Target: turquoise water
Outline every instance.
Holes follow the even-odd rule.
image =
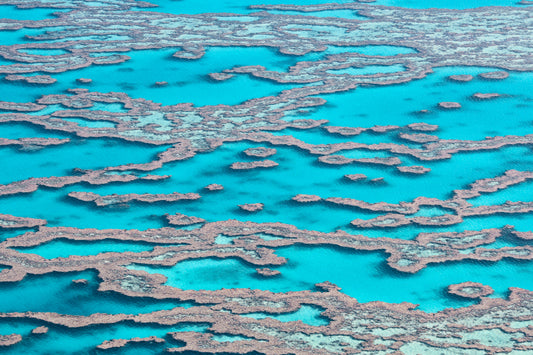
[[[36,254],[47,259],[51,259],[59,257],[65,258],[74,255],[86,256],[109,252],[136,252],[151,251],[154,246],[147,244],[131,242],[115,241],[104,241],[82,242],[63,240],[55,240],[35,247],[25,248],[14,248],[21,252]]]
[[[188,102],[193,103],[197,106],[221,104],[235,105],[253,98],[272,95],[295,86],[278,84],[241,75],[222,82],[215,82],[207,75],[237,66],[250,65],[263,65],[272,70],[286,70],[288,56],[279,55],[273,50],[265,48],[217,48],[208,48],[205,56],[198,60],[180,60],[171,56],[179,49],[163,50],[139,51],[125,53],[132,58],[121,65],[94,66],[83,69],[52,75],[59,82],[42,88],[14,83],[4,83],[5,101],[26,102],[32,101],[44,94],[60,92],[72,87],[89,87],[92,91],[105,92],[125,92],[135,98],[144,98],[167,105]],[[76,78],[91,78],[92,82],[89,86],[76,83]],[[154,86],[157,81],[167,81],[168,85],[161,87]],[[292,59],[289,64],[296,63]]]
[[[145,181],[99,186],[78,185],[66,187],[60,190],[41,189],[29,195],[2,197],[3,213],[48,219],[49,225],[70,225],[80,227],[148,229],[164,226],[162,215],[177,212],[215,221],[233,218],[258,222],[281,222],[293,224],[304,229],[314,229],[327,232],[340,228],[354,230],[348,224],[355,218],[367,219],[376,217],[380,214],[322,203],[297,204],[289,200],[297,194],[314,194],[324,197],[348,197],[369,202],[391,202],[410,201],[419,196],[449,198],[453,190],[465,188],[476,180],[503,174],[509,166],[519,170],[527,170],[533,163],[528,147],[511,147],[498,150],[454,155],[451,159],[423,164],[433,170],[422,177],[398,173],[394,167],[375,167],[355,164],[340,167],[318,164],[316,158],[290,148],[277,148],[278,153],[270,158],[280,164],[276,168],[236,172],[229,169],[231,162],[254,160],[240,153],[251,145],[244,143],[231,143],[223,146],[208,154],[200,154],[189,160],[168,164],[153,173],[161,175],[172,175],[170,179],[159,181]],[[91,191],[102,195],[136,193],[147,193],[198,192],[203,197],[199,200],[152,204],[130,203],[129,209],[109,208],[94,208],[92,204],[66,198],[69,191]],[[75,161],[80,168],[102,167],[105,158],[111,164],[128,163],[127,152],[120,143],[108,147],[98,140],[87,140],[95,145],[94,160],[88,159],[68,160],[64,163]],[[47,149],[35,153],[22,153],[22,160],[12,160],[12,175],[6,174],[6,182],[37,173],[26,168],[31,165],[31,154],[44,154],[51,149],[67,154],[70,150],[69,145]],[[504,215],[485,217],[498,227],[524,220],[521,224],[527,226],[527,216]],[[368,179],[384,177],[386,184],[370,185],[366,182],[350,182],[342,177],[346,174],[361,173],[367,175]],[[263,211],[252,214],[242,213],[237,205],[257,202],[265,203]],[[160,149],[138,146],[141,150],[136,155],[137,162],[146,161]],[[226,189],[213,193],[207,192],[202,188],[212,183],[222,184]],[[49,173],[64,174],[69,171],[51,162],[47,168]],[[117,154],[100,157],[96,152],[103,147],[117,150]],[[383,231],[369,231],[365,229],[363,234],[383,235]],[[465,223],[472,227],[480,225],[469,218]],[[257,186],[273,186],[278,186],[272,189],[257,189]],[[80,150],[80,157],[90,157],[89,153]],[[25,154],[29,154],[29,160],[24,160]],[[417,234],[408,233],[409,239]],[[413,187],[413,181],[420,181],[417,185]],[[496,160],[503,164],[492,164]]]
[[[168,227],[164,214],[180,213],[214,222],[235,219],[242,221],[287,223],[304,230],[329,232],[341,229],[353,234],[411,240],[421,233],[461,232],[513,225],[519,232],[532,230],[531,213],[469,217],[457,225],[438,227],[410,225],[391,229],[367,229],[350,226],[353,219],[371,219],[386,214],[323,202],[301,204],[290,200],[297,194],[311,194],[323,197],[344,197],[373,203],[410,201],[421,196],[443,199],[452,198],[454,190],[465,189],[477,180],[498,176],[510,169],[529,171],[533,166],[532,146],[512,146],[477,152],[462,152],[438,161],[420,161],[410,156],[362,149],[343,150],[336,153],[351,158],[399,157],[402,166],[422,165],[432,170],[419,176],[401,173],[395,167],[356,163],[338,166],[319,163],[318,157],[298,148],[243,141],[226,144],[187,160],[169,163],[149,173],[171,177],[160,181],[137,181],[96,186],[81,183],[59,189],[41,188],[32,193],[0,197],[0,213],[47,219],[47,225],[86,228],[146,229]],[[371,127],[379,124],[404,126],[421,121],[438,126],[438,131],[426,133],[448,140],[479,140],[495,136],[532,134],[533,73],[512,72],[506,80],[483,80],[478,75],[498,68],[463,67],[436,68],[427,77],[402,84],[371,87],[321,95],[327,102],[322,106],[288,113],[280,119],[327,119],[328,124],[308,130],[288,129],[270,132],[277,136],[289,135],[311,144],[354,142],[369,144],[394,143],[421,150],[425,145],[400,139],[400,133],[415,133],[404,128],[384,133],[366,132],[351,137],[328,133],[323,126]],[[315,290],[314,284],[330,280],[360,302],[410,302],[429,312],[472,305],[475,301],[447,295],[447,286],[472,280],[495,288],[494,297],[507,298],[509,286],[533,290],[532,262],[507,259],[493,263],[464,261],[433,264],[415,274],[400,273],[387,266],[384,252],[360,252],[325,246],[295,245],[276,249],[275,254],[288,260],[284,266],[267,266],[282,273],[270,278],[257,274],[255,267],[235,258],[224,259],[208,258],[187,260],[170,267],[130,264],[128,268],[166,275],[168,285],[188,290],[211,290],[247,288],[280,292]],[[240,74],[219,83],[208,76],[237,66],[260,65],[271,71],[286,72],[299,62],[323,60],[334,54],[357,53],[373,56],[418,55],[413,48],[391,45],[355,46],[332,46],[300,56],[280,54],[274,47],[206,47],[206,54],[198,60],[182,60],[172,56],[182,48],[91,54],[95,57],[122,54],[131,58],[117,65],[98,65],[62,73],[33,73],[29,75],[50,74],[58,83],[37,86],[0,79],[0,100],[15,102],[33,102],[43,95],[64,94],[72,87],[101,92],[121,92],[162,104],[233,105],[303,86],[299,84],[281,84]],[[81,138],[23,123],[1,123],[0,137],[14,139],[31,137],[70,138],[70,142],[33,151],[11,146],[0,146],[0,185],[33,177],[68,176],[74,168],[97,169],[131,163],[147,163],[169,147],[130,143],[114,139]],[[189,302],[127,297],[114,292],[98,292],[100,279],[94,269],[79,272],[28,275],[18,283],[0,283],[0,312],[51,312],[86,316],[94,313],[137,314],[197,306]],[[94,347],[106,339],[157,336],[165,338],[167,345],[131,345],[119,352],[126,354],[157,354],[169,346],[183,346],[165,334],[172,331],[210,332],[208,323],[164,327],[130,322],[72,330],[42,322],[0,319],[0,334],[20,333],[25,339],[5,353],[60,353],[95,353]],[[153,244],[112,240],[81,242],[59,239],[31,248],[13,248],[24,254],[33,253],[47,259],[153,250]],[[254,20],[253,0],[192,1],[154,0],[159,8],[135,8],[134,11],[156,11],[177,14],[219,13],[218,19],[242,24]],[[149,204],[133,202],[119,206],[101,207],[67,197],[72,191],[86,191],[103,195],[138,193],[200,193],[199,200]],[[483,6],[515,6],[519,0],[433,1],[405,0],[380,0],[368,6],[438,7],[462,9]],[[286,323],[297,321],[313,326],[326,326],[330,320],[321,316],[323,309],[304,302],[298,310],[283,314],[251,312],[241,315],[258,319],[273,318]],[[467,200],[475,206],[502,204],[508,201],[533,201],[532,182],[528,182]],[[278,152],[269,158],[280,165],[272,168],[237,171],[230,169],[231,163],[263,160],[243,154],[247,148],[272,147]],[[268,11],[277,16],[301,15],[308,18],[287,27],[302,28],[304,21],[328,21],[328,16],[365,21],[356,11],[331,10],[302,13],[294,11]],[[40,29],[0,30],[0,46],[50,41],[27,38],[67,27],[49,27]],[[54,18],[50,8],[23,10],[0,4],[0,17],[35,21]],[[373,66],[328,71],[332,74],[368,75],[404,71],[403,65]],[[28,48],[20,52],[36,56],[67,56],[69,44],[60,39],[50,49]],[[531,241],[521,240],[506,232],[493,243],[482,246],[491,249],[531,245]],[[65,119],[90,128],[113,128],[115,123],[74,117]],[[126,113],[124,104],[97,102],[89,109]],[[412,216],[437,216],[452,212],[443,208],[424,206]],[[240,238],[221,234],[214,241],[220,248],[231,247]],[[35,229],[0,230],[0,242]],[[243,212],[238,205],[263,202],[264,210],[253,213]],[[212,338],[220,342],[233,342],[250,338],[218,333]],[[442,110],[436,106],[443,101],[460,102],[461,110]],[[490,100],[472,100],[474,93],[498,93],[503,96]],[[463,84],[449,80],[449,75],[470,74],[475,78]],[[29,335],[32,328],[45,324],[51,328],[46,336]],[[29,115],[47,115],[66,108],[58,104]],[[343,177],[347,174],[366,174],[367,180],[352,182]],[[203,187],[215,183],[225,186],[222,191],[207,191]],[[296,5],[324,3],[320,0],[299,0]],[[257,234],[266,241],[279,239],[273,235]],[[88,279],[87,285],[72,284],[75,279]],[[90,78],[93,82],[85,84],[75,81],[79,78]],[[15,64],[0,57],[0,66]],[[383,183],[373,184],[368,180],[383,177]],[[266,3],[282,4],[288,1],[273,0]],[[223,13],[244,14],[234,18]],[[87,33],[88,39],[102,37]],[[168,85],[154,85],[165,80]],[[141,176],[146,172],[131,171]]]
[[[423,122],[439,125],[438,136],[444,139],[467,139],[480,140],[488,136],[494,136],[503,133],[509,135],[523,135],[531,132],[529,121],[532,112],[531,93],[533,89],[533,77],[531,73],[512,73],[508,79],[501,81],[489,81],[476,78],[468,83],[458,83],[447,80],[449,75],[468,74],[475,75],[492,70],[488,68],[466,68],[450,67],[434,69],[435,73],[428,75],[424,80],[416,80],[405,84],[389,86],[366,88],[362,87],[345,93],[339,93],[323,96],[328,101],[327,105],[318,109],[308,117],[319,119],[328,119],[331,126],[368,127],[375,125],[405,125],[416,122]],[[487,93],[498,93],[506,95],[493,100],[473,101],[470,97],[476,92]],[[444,111],[437,109],[437,104],[443,101],[458,101],[462,106],[460,110]],[[413,114],[421,110],[430,110],[430,113],[418,115]]]
[[[17,283],[0,283],[0,291],[4,301],[0,307],[0,312],[22,312],[26,311],[47,312],[55,312],[64,314],[87,315],[99,312],[113,314],[123,313],[128,314],[148,313],[153,311],[178,307],[191,307],[190,303],[175,301],[165,301],[141,298],[129,298],[113,292],[98,292],[98,280],[94,272],[85,271],[77,273],[54,273],[36,276],[28,275],[21,281]],[[71,280],[84,279],[89,281],[88,285],[74,285]]]
[[[0,238],[2,241],[9,238],[15,237],[23,234],[27,231],[23,229],[8,230],[10,229],[0,229]]]
[[[220,104],[234,105],[259,96],[266,96],[274,94],[293,86],[275,84],[265,81],[252,79],[245,76],[238,76],[226,81],[214,83],[207,75],[234,67],[232,66],[258,64],[257,58],[263,59],[259,64],[266,61],[267,66],[279,60],[272,51],[265,49],[246,49],[210,48],[204,57],[199,60],[182,60],[171,57],[176,50],[143,51],[126,53],[133,59],[126,62],[117,70],[116,66],[93,67],[63,74],[68,82],[78,77],[87,77],[93,79],[90,89],[103,92],[116,91],[124,91],[134,97],[141,97],[165,104],[174,104],[184,102],[190,102],[198,106]],[[167,81],[169,85],[162,87],[153,87],[156,81]],[[108,80],[110,74],[115,78],[112,82]]]
[[[119,350],[120,354],[161,354],[167,346],[179,347],[183,344],[173,341],[171,337],[165,335],[170,332],[185,332],[190,331],[205,332],[209,325],[202,324],[180,325],[163,327],[151,325],[136,324],[128,322],[116,325],[95,327],[78,329],[67,329],[60,327],[50,327],[49,332],[45,335],[41,336],[37,335],[30,335],[30,325],[26,324],[17,325],[12,328],[8,326],[0,324],[0,331],[3,329],[11,329],[21,331],[22,335],[28,336],[22,342],[13,347],[11,347],[4,353],[11,354],[17,354],[30,352],[35,348],[46,349],[50,353],[61,354],[66,353],[67,348],[69,353],[93,353],[96,346],[100,345],[104,341],[114,339],[130,339],[136,337],[143,337],[156,336],[165,338],[166,344],[157,343],[139,344],[129,344],[124,348]],[[117,351],[110,350],[112,354]]]
[[[281,275],[273,279],[256,278],[254,269],[236,259],[204,259],[184,261],[170,268],[135,265],[132,269],[163,274],[168,277],[168,285],[186,289],[202,289],[215,290],[223,288],[249,288],[282,292],[312,289],[314,284],[326,281],[333,282],[342,288],[342,292],[356,298],[359,302],[381,301],[393,303],[408,302],[420,305],[418,309],[433,312],[448,308],[464,307],[474,302],[444,295],[448,285],[468,281],[480,282],[495,289],[494,297],[506,297],[508,287],[519,287],[529,289],[533,286],[533,281],[530,277],[531,262],[516,262],[504,260],[496,263],[463,262],[449,263],[442,265],[430,265],[425,269],[413,275],[396,272],[385,265],[384,255],[376,252],[356,252],[333,248],[294,246],[278,250],[276,254],[288,259],[288,264],[274,268],[281,271]]]
[[[18,8],[14,6],[1,4],[0,7],[0,19],[5,19],[22,20],[33,21],[42,20],[48,18],[54,18],[53,13],[58,13],[66,10],[47,8],[40,8],[24,9]]]
[[[50,32],[61,30],[64,27],[55,26],[53,27],[29,28],[23,28],[16,30],[0,30],[0,43],[3,45],[9,45],[27,43],[35,43],[40,40],[34,38],[34,37]]]
[[[130,163],[140,163],[149,162],[161,149],[148,146],[106,139],[98,140],[92,139],[82,140],[77,138],[64,145],[46,147],[37,151],[23,151],[10,147],[0,147],[0,159],[5,169],[0,176],[0,183],[4,184],[33,177],[63,176],[72,174],[72,168],[91,169],[102,168]]]
[[[25,138],[38,137],[63,138],[67,138],[70,136],[67,134],[58,132],[54,132],[47,130],[43,129],[39,126],[35,125],[20,123],[2,123],[0,126],[1,138],[14,139]]]

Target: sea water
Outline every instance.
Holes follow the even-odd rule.
[[[273,168],[236,171],[229,168],[233,162],[261,160],[243,155],[245,149],[269,144],[246,142],[226,143],[213,151],[201,153],[188,160],[166,164],[152,173],[172,176],[164,181],[142,181],[95,186],[79,184],[58,189],[40,188],[32,193],[0,197],[1,213],[46,219],[48,225],[93,228],[149,229],[166,226],[164,214],[181,213],[203,218],[210,222],[237,219],[243,221],[288,223],[302,229],[330,232],[339,229],[372,237],[413,239],[420,233],[476,230],[514,225],[518,231],[531,231],[530,214],[505,214],[466,218],[455,226],[437,227],[408,226],[392,229],[361,229],[349,225],[354,218],[370,219],[383,214],[320,202],[300,204],[290,200],[297,194],[314,194],[324,197],[347,197],[374,203],[410,201],[420,196],[445,199],[479,179],[498,176],[510,169],[530,170],[533,162],[530,146],[515,146],[476,152],[462,152],[443,160],[421,161],[407,155],[397,155],[404,165],[422,165],[432,170],[421,177],[399,173],[396,168],[355,163],[343,166],[320,164],[315,156],[295,147],[278,147],[271,159],[280,165]],[[381,301],[393,303],[410,302],[427,312],[468,306],[477,302],[450,296],[446,291],[448,285],[468,281],[480,282],[494,288],[494,297],[507,298],[509,286],[532,290],[531,261],[470,262],[466,261],[431,264],[415,274],[401,273],[387,266],[384,252],[361,252],[327,246],[295,246],[277,248],[276,254],[287,259],[287,264],[271,267],[282,274],[272,278],[259,277],[254,267],[238,259],[201,258],[183,261],[172,267],[131,264],[128,268],[166,275],[168,285],[191,290],[217,290],[223,288],[248,288],[281,292],[312,290],[317,282],[331,281],[360,302]],[[511,72],[506,81],[484,81],[476,75],[498,68],[446,67],[436,68],[424,78],[402,84],[377,87],[360,87],[347,92],[320,95],[328,102],[296,118],[327,119],[330,126],[369,127],[376,125],[406,125],[420,121],[440,126],[434,134],[443,139],[482,140],[486,137],[531,134],[533,80],[531,73]],[[81,87],[100,92],[118,91],[166,105],[189,102],[197,106],[224,104],[235,105],[251,99],[276,94],[299,85],[277,83],[241,74],[222,82],[213,82],[207,75],[242,65],[261,65],[269,70],[286,72],[299,61],[314,61],[345,52],[387,56],[416,53],[412,48],[392,46],[329,47],[324,51],[298,56],[286,56],[271,48],[208,47],[204,56],[196,60],[181,60],[171,56],[181,48],[124,52],[130,59],[118,65],[94,66],[52,75],[58,83],[38,86],[1,80],[0,91],[3,101],[32,102],[43,95],[65,93],[68,88]],[[70,143],[32,151],[0,146],[1,184],[32,178],[69,175],[73,168],[96,169],[130,163],[146,163],[170,146],[152,146],[102,138],[82,138],[21,123],[3,123],[0,127],[1,138],[47,137],[71,139]],[[98,292],[99,276],[93,271],[26,276],[21,282],[1,284],[2,312],[40,311],[87,316],[96,312],[135,314],[195,305],[180,301],[131,298],[112,292]],[[41,323],[11,320],[0,322],[0,334],[19,333],[30,339],[12,348],[11,353],[31,352],[35,348],[46,348],[50,354],[62,351],[87,352],[106,339],[156,335],[164,337],[168,331],[207,331],[208,325],[165,327],[127,323],[76,330],[50,326],[49,338],[30,337],[29,332]],[[77,242],[60,239],[36,247],[15,249],[23,253],[32,253],[48,259],[127,251],[136,253],[152,250],[153,244],[115,241]],[[104,194],[196,192],[202,196],[199,200],[149,204],[133,202],[126,206],[99,207],[67,197],[72,190]],[[424,146],[399,139],[397,131],[341,137],[319,127],[309,130],[286,129],[272,134],[291,135],[309,144],[324,144],[348,142],[405,144],[416,149]],[[251,14],[253,1],[204,2],[157,0],[158,8],[138,8],[134,11],[156,11],[174,14],[221,13]],[[407,1],[379,0],[373,4],[419,8],[439,7],[460,9],[483,6],[516,6],[517,0],[443,1]],[[530,183],[525,183],[467,200],[476,207],[512,201],[532,202]],[[284,322],[299,321],[315,326],[327,325],[319,308],[305,305],[293,312],[284,314],[253,313],[245,315],[259,319],[271,317]],[[62,28],[0,30],[0,44],[39,43],[26,37]],[[2,5],[2,17],[34,21],[53,18],[52,9],[23,10]],[[322,11],[307,13],[272,10],[271,14],[364,19],[352,11]],[[400,66],[373,67],[331,73],[358,75],[400,71]],[[350,158],[387,157],[389,152],[357,149],[338,152]],[[498,248],[530,244],[507,235],[485,247]],[[437,216],[451,211],[425,206],[413,216]],[[62,56],[65,50],[25,49],[24,54]],[[256,213],[244,213],[237,205],[262,202],[265,209]],[[99,103],[91,109],[124,113],[123,105]],[[0,240],[15,237],[32,229],[0,230]],[[443,101],[457,101],[463,106],[458,110],[441,110],[436,106]],[[113,123],[70,119],[85,127],[108,127]],[[466,83],[452,82],[447,76],[470,73],[475,79]],[[476,92],[502,94],[499,98],[483,101],[471,99]],[[344,179],[344,174],[366,174],[367,181],[353,182]],[[207,192],[203,187],[214,182],[225,186],[221,192]],[[230,246],[235,238],[219,235],[215,243]],[[58,105],[33,114],[48,114],[63,108]],[[368,179],[384,177],[384,184],[370,185]],[[218,341],[243,340],[227,335],[218,335]],[[90,85],[75,82],[80,76],[93,79]],[[74,279],[87,279],[87,285],[72,284]],[[316,4],[324,1],[308,0],[296,4]],[[168,85],[158,88],[156,81],[168,81]],[[151,354],[162,348],[142,348]],[[0,57],[0,65],[14,64]],[[269,4],[285,3],[273,0]]]

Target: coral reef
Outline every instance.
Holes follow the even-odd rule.
[[[455,295],[462,297],[469,298],[478,298],[490,295],[495,291],[489,286],[474,282],[464,282],[460,284],[450,285],[448,288],[448,292]]]
[[[450,139],[450,127],[440,128],[434,116],[462,114],[460,102],[488,106],[490,99],[508,100],[507,91],[468,92],[464,98],[445,96],[408,110],[409,119],[376,125],[370,120],[339,122],[326,115],[308,115],[318,108],[334,106],[327,95],[424,79],[439,67],[474,66],[499,69],[477,75],[447,73],[443,81],[457,89],[485,80],[487,85],[533,69],[530,50],[533,45],[531,7],[482,7],[464,10],[412,9],[371,4],[371,0],[317,5],[251,5],[247,14],[212,13],[175,15],[158,12],[157,5],[135,0],[1,0],[1,5],[14,5],[21,9],[48,8],[65,10],[39,20],[0,19],[0,33],[31,30],[25,41],[0,46],[0,72],[6,84],[42,89],[44,95],[21,102],[0,101],[0,124],[38,128],[41,137],[0,137],[0,145],[23,154],[41,154],[33,150],[69,148],[84,139],[125,141],[159,150],[147,161],[87,169],[59,170],[58,176],[37,176],[0,184],[0,198],[41,202],[40,191],[100,214],[121,212],[97,207],[127,207],[129,203],[141,204],[148,209],[186,201],[204,206],[153,215],[157,228],[100,229],[65,226],[59,221],[6,210],[0,217],[0,257],[0,283],[5,286],[41,276],[95,271],[96,277],[68,276],[68,287],[95,295],[118,296],[131,300],[190,302],[190,307],[169,307],[155,311],[79,314],[42,311],[0,312],[0,320],[31,323],[32,331],[0,335],[0,347],[16,351],[29,340],[52,339],[56,328],[79,329],[96,332],[108,325],[206,325],[206,331],[168,331],[164,334],[101,341],[90,350],[109,351],[142,344],[164,346],[168,352],[231,353],[360,353],[364,354],[437,353],[533,353],[533,291],[511,287],[507,298],[486,297],[494,292],[490,286],[471,281],[447,286],[450,297],[471,299],[468,306],[427,313],[411,303],[361,302],[343,293],[341,288],[325,279],[311,290],[279,292],[245,288],[199,290],[174,287],[164,275],[140,270],[135,267],[172,267],[183,262],[208,259],[237,260],[250,267],[256,281],[280,280],[286,273],[275,269],[288,261],[275,253],[287,246],[326,246],[381,256],[384,270],[407,277],[430,271],[431,265],[465,261],[497,262],[503,259],[524,263],[533,260],[533,232],[509,225],[483,227],[471,222],[484,217],[517,217],[533,212],[533,202],[525,200],[479,204],[471,199],[533,181],[533,172],[510,165],[472,179],[473,184],[452,186],[447,197],[420,196],[395,203],[361,201],[359,187],[375,191],[393,186],[399,178],[415,183],[442,173],[438,164],[467,153],[494,151],[506,148],[531,148],[533,135],[490,131],[484,139]],[[63,73],[106,65],[129,64],[134,51],[172,49],[174,62],[199,60],[214,47],[269,48],[296,59],[286,70],[273,70],[261,65],[239,65],[203,75],[209,85],[226,85],[246,77],[273,84],[290,84],[286,90],[231,105],[199,105],[183,102],[165,105],[125,92],[97,92],[97,76],[78,77],[67,91],[47,92],[61,83]],[[264,203],[236,204],[256,199],[234,188],[246,180],[232,180],[290,168],[282,152],[286,147],[311,157],[318,167],[329,173],[332,197],[325,195],[319,182],[296,191],[286,191],[285,181],[276,181],[284,195],[277,205],[261,199],[269,208],[261,213]],[[219,170],[200,177],[202,193],[128,193],[145,184],[174,183],[164,170],[172,165],[211,152],[229,142],[251,143],[237,152],[244,161],[228,160],[222,169],[229,179],[218,179]],[[358,213],[336,229],[321,231],[276,221],[276,210],[282,203],[296,209],[323,207]],[[90,255],[44,258],[31,250],[47,243],[66,241],[84,243],[116,241],[147,244],[154,248],[143,251],[105,251]],[[273,317],[300,311],[304,306],[317,308],[325,325],[312,325],[299,321],[281,321]],[[217,202],[235,195],[240,199],[230,207],[246,220],[216,220],[202,214],[201,208],[223,215]],[[391,55],[364,55],[353,48],[366,46],[403,46],[413,52]],[[314,16],[319,12],[341,10],[357,13],[353,18]],[[176,82],[151,79],[150,90],[162,91],[173,88]],[[33,55],[30,50],[63,50],[63,55]],[[310,143],[304,138],[308,132],[329,143]],[[376,66],[395,70],[371,73],[364,70]],[[414,236],[410,239],[394,236],[398,230]],[[295,56],[317,55],[308,61]],[[122,193],[111,193],[116,184]],[[221,342],[222,335],[235,338]]]

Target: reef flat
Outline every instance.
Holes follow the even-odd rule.
[[[533,352],[533,192],[533,96],[533,12],[530,1],[482,1],[487,6],[468,8],[451,0],[447,8],[435,8],[421,1],[369,0],[329,2],[314,0],[261,4],[243,0],[225,2],[106,0],[0,0],[0,155],[3,165],[0,184],[0,347],[1,353],[85,353],[360,354],[527,354]]]

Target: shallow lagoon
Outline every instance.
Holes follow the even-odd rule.
[[[312,289],[314,284],[328,280],[341,287],[343,292],[355,298],[360,302],[381,301],[393,303],[408,302],[419,304],[420,309],[430,312],[434,312],[450,307],[454,308],[466,306],[475,302],[447,295],[446,290],[449,285],[469,281],[480,282],[495,289],[494,297],[506,297],[508,287],[518,287],[529,289],[533,288],[533,281],[530,277],[531,262],[517,262],[504,260],[496,263],[463,262],[447,263],[440,265],[431,264],[425,269],[413,275],[395,271],[385,264],[386,255],[378,252],[355,252],[338,248],[294,246],[279,249],[276,254],[288,259],[288,264],[273,269],[281,271],[281,276],[268,279],[257,276],[253,268],[236,259],[204,259],[184,261],[171,268],[167,268],[138,265],[129,266],[133,269],[163,274],[169,278],[167,284],[184,289],[203,289],[214,290],[222,288],[248,288],[283,292]]]
[[[23,248],[14,248],[23,253],[31,253],[36,254],[46,259],[60,258],[66,258],[72,255],[88,256],[89,255],[96,255],[101,253],[116,252],[120,253],[125,252],[135,252],[151,251],[155,245],[146,243],[111,240],[94,241],[90,242],[63,240],[58,239],[60,240],[54,240],[35,247]]]

